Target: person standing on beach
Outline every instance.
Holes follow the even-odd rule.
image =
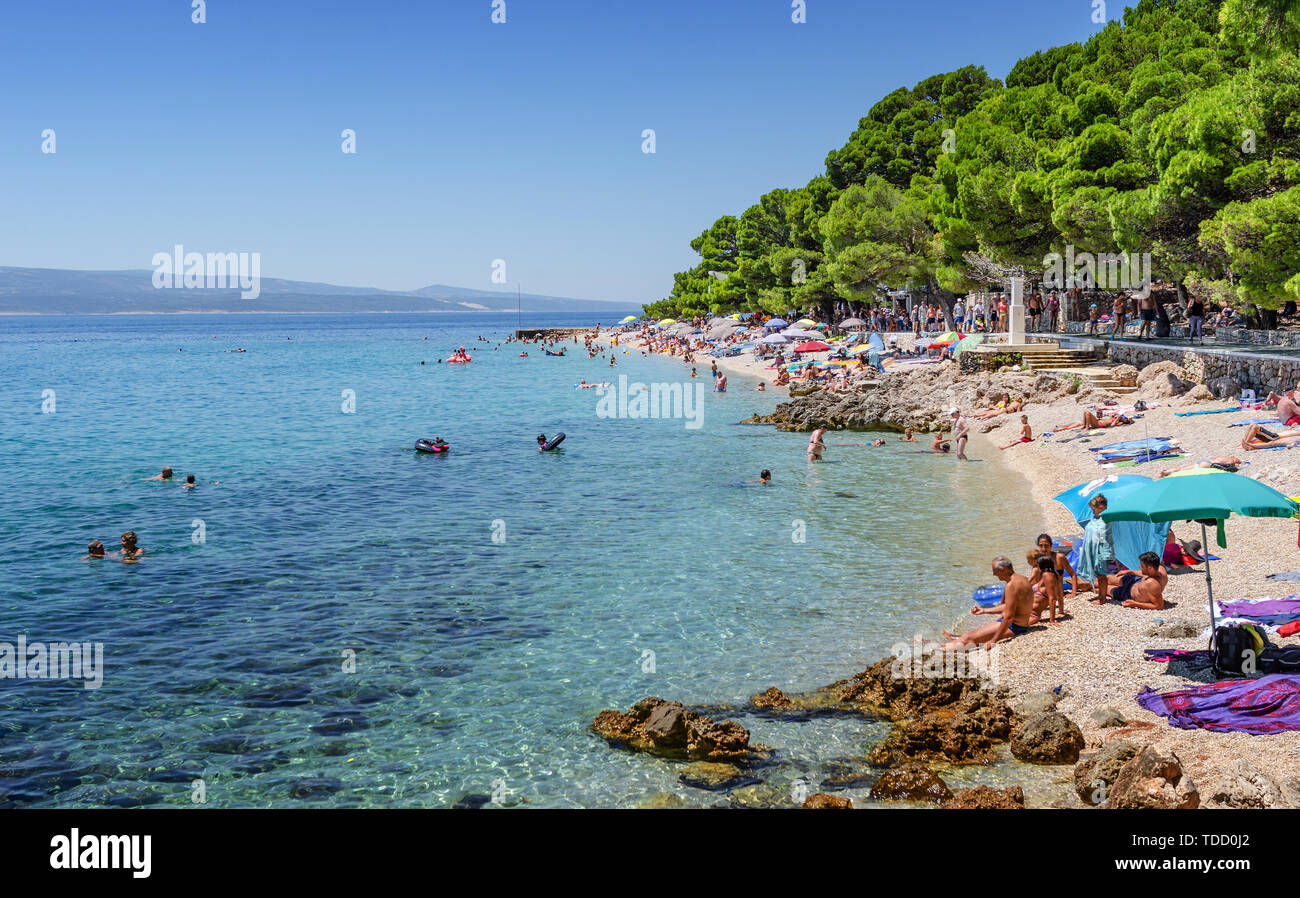
[[[1189,344],[1199,338],[1203,346],[1202,326],[1204,321],[1205,307],[1203,300],[1196,297],[1190,297],[1185,311],[1188,322],[1188,328]]]
[[[1108,599],[1108,563],[1115,558],[1112,529],[1110,524],[1102,520],[1101,516],[1108,506],[1108,501],[1103,494],[1098,494],[1088,503],[1094,515],[1085,528],[1082,543],[1078,571],[1080,578],[1094,582],[1098,598],[1089,600],[1092,604],[1104,605]]]
[[[955,443],[957,452],[957,458],[965,461],[969,460],[965,453],[969,431],[969,424],[958,408],[954,408],[951,413],[953,420],[953,439]]]
[[[1122,293],[1116,296],[1113,305],[1113,323],[1112,327],[1111,340],[1114,340],[1118,336],[1122,338],[1125,326],[1128,306],[1126,296]]]
[[[1139,295],[1138,306],[1141,322],[1137,339],[1150,339],[1150,332],[1156,321],[1155,301],[1149,291],[1144,295]]]
[[[808,460],[821,460],[823,451],[825,447],[824,435],[828,429],[824,426],[820,426],[812,432],[807,450]]]

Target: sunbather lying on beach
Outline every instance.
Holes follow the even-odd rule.
[[[1145,552],[1139,557],[1140,571],[1122,570],[1108,576],[1110,597],[1120,601],[1123,607],[1139,608],[1150,610],[1160,610],[1164,608],[1163,590],[1168,583],[1168,572],[1160,562],[1160,557],[1153,552]]]
[[[1057,432],[1066,430],[1077,429],[1087,430],[1100,429],[1129,424],[1133,419],[1117,414],[1113,414],[1099,419],[1091,410],[1085,410],[1081,424],[1074,424],[1066,425],[1055,428]]]
[[[941,648],[946,651],[964,649],[968,646],[982,644],[990,651],[994,643],[1010,636],[1026,633],[1031,625],[1037,621],[1032,612],[1033,592],[1025,576],[1014,573],[1012,561],[1005,556],[997,556],[992,563],[993,574],[1004,583],[1003,603],[990,608],[971,607],[971,614],[998,614],[998,620],[978,627],[960,636],[944,631],[944,635],[951,640]]]
[[[1300,440],[1300,431],[1289,431],[1278,433],[1264,429],[1259,424],[1253,424],[1248,427],[1246,435],[1242,441],[1242,447],[1248,451],[1283,446],[1291,446]]]
[[[1244,464],[1243,460],[1235,456],[1221,456],[1199,461],[1195,464],[1180,468],[1163,470],[1158,473],[1157,479],[1165,477],[1177,472],[1199,468],[1213,468],[1229,472],[1235,472]]]
[[[1000,402],[992,407],[978,410],[970,414],[972,418],[978,420],[988,420],[1005,414],[1020,413],[1023,409],[1023,401],[1019,399],[1012,399],[1009,394],[1004,394]]]

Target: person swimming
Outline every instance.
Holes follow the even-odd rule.
[[[103,543],[100,540],[96,539],[89,542],[87,548],[87,554],[79,560],[85,561],[95,559],[104,559],[106,556],[106,551]]]
[[[771,484],[772,479],[771,470],[765,469],[761,471],[759,482],[765,485]]]
[[[152,477],[145,478],[146,481],[163,481],[173,479],[173,469],[169,466],[164,466],[161,471],[161,473]]]
[[[182,485],[184,489],[195,489],[197,485],[195,474],[188,474],[186,478],[186,482]]]
[[[126,531],[121,536],[121,558],[124,563],[135,563],[144,554],[144,550],[138,546],[138,535],[133,531]]]

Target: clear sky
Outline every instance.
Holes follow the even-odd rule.
[[[493,0],[209,0],[204,24],[191,23],[191,0],[63,0],[0,3],[0,265],[95,269],[150,268],[152,255],[182,242],[189,252],[260,252],[263,276],[399,289],[438,283],[490,290],[493,259],[506,260],[507,290],[643,303],[667,294],[673,272],[695,264],[688,242],[722,214],[738,214],[770,188],[800,186],[822,171],[827,150],[840,146],[872,104],[894,88],[974,62],[999,79],[1027,52],[1086,38],[1095,31],[1092,0],[807,0],[806,24],[791,23],[791,0],[506,0],[506,24],[492,24]],[[642,153],[642,130],[656,130],[656,154]],[[343,154],[341,131],[356,131],[356,155]],[[56,154],[41,153],[43,130],[55,130]],[[1108,17],[1122,17],[1122,4],[1111,2]]]

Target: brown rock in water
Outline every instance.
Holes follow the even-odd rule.
[[[1098,805],[1105,802],[1117,775],[1122,766],[1137,755],[1139,748],[1134,744],[1124,740],[1113,740],[1103,743],[1098,750],[1077,763],[1074,772],[1074,788],[1080,799],[1087,804]]]
[[[1125,809],[1196,809],[1200,803],[1200,796],[1190,777],[1184,776],[1181,763],[1173,752],[1167,753],[1148,745],[1121,767],[1110,790],[1106,807]]]
[[[1019,787],[1011,787],[1000,789],[982,785],[973,788],[961,789],[954,793],[953,797],[944,801],[940,807],[946,809],[1024,809],[1024,791]]]
[[[737,765],[724,762],[700,761],[687,766],[678,774],[679,781],[686,785],[711,791],[716,791],[743,784],[753,784],[757,781],[745,775]]]
[[[955,762],[980,762],[992,760],[994,746],[1007,740],[1019,719],[1002,698],[989,692],[975,692],[961,699],[954,708],[946,708],[901,722],[887,738],[872,749],[868,759],[875,764],[884,765],[919,760],[945,760]]]
[[[802,805],[803,809],[853,809],[851,800],[822,793],[816,793],[808,796]]]
[[[1057,712],[1051,711],[1030,717],[1018,726],[1011,735],[1011,749],[1013,756],[1022,761],[1044,764],[1076,763],[1085,744],[1081,730],[1067,717]]]
[[[789,708],[794,706],[794,702],[780,690],[775,687],[771,687],[764,692],[751,696],[750,701],[754,707],[763,708]]]
[[[977,678],[909,676],[911,660],[892,657],[882,659],[850,679],[837,682],[826,688],[837,694],[840,703],[866,706],[872,709],[895,718],[907,718],[926,711],[952,706],[967,696],[980,692],[981,683]]]
[[[952,792],[940,777],[932,771],[920,764],[906,764],[886,771],[870,789],[870,797],[875,800],[912,801],[940,803],[953,797]]]
[[[595,719],[589,729],[611,742],[637,750],[668,757],[716,760],[744,758],[749,752],[749,732],[733,721],[717,722],[675,702],[670,702],[651,696],[637,703],[626,713],[605,709]]]

